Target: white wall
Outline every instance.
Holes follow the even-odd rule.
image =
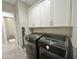
[[[2,4],[2,11],[14,13],[15,11],[15,10],[14,6],[10,4],[3,1]]]
[[[6,33],[4,20],[2,22],[2,44],[7,44],[7,37]]]
[[[18,41],[18,43],[21,47],[22,45],[22,34],[21,30],[22,32],[21,28],[22,26],[26,28],[25,29],[26,33],[24,34],[29,34],[30,32],[28,28],[28,24],[27,15],[27,7],[24,3],[19,0],[16,2],[16,19],[17,31],[18,39],[17,37]]]
[[[28,17],[27,19],[28,13],[27,15],[28,11],[27,8],[28,10],[27,4],[26,6],[23,2],[19,1],[18,5],[19,3],[19,9],[18,7],[19,13],[19,18],[21,27],[24,26],[26,30],[26,33],[24,34],[29,34],[28,23]]]
[[[9,12],[2,12],[2,16],[5,17],[9,17],[14,18],[14,14]]]
[[[72,22],[73,28],[72,39],[73,47],[76,48],[77,48],[77,0],[72,0]]]
[[[44,33],[42,32],[46,33],[57,34],[66,35],[71,37],[72,35],[72,27],[42,27],[44,28],[40,27],[38,28],[33,28],[33,32],[39,32]]]

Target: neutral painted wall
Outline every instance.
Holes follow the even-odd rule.
[[[77,48],[77,0],[72,0],[72,20],[73,30],[72,37],[73,47],[76,48]]]
[[[7,44],[7,37],[6,33],[4,20],[2,22],[2,44]]]
[[[57,34],[66,35],[71,37],[72,35],[72,29],[74,28],[70,27],[42,27],[44,28],[40,27],[42,28],[33,28],[33,32],[41,32],[46,33]]]
[[[19,3],[19,9],[18,7],[19,13],[20,26],[23,27],[21,26],[25,27],[26,33],[25,32],[26,35],[29,34],[30,30],[29,32],[28,25],[28,17],[27,19],[28,14],[28,10],[26,9],[28,9],[27,5],[20,1],[19,1],[18,5]]]
[[[7,17],[14,18],[14,13],[7,12],[3,11],[2,14],[3,17]]]
[[[2,4],[2,11],[14,13],[15,11],[15,10],[14,6],[10,4],[3,1]]]
[[[73,51],[74,59],[77,59],[77,0],[72,0],[72,23],[73,27],[72,38],[73,47]]]
[[[17,31],[17,35],[18,39],[17,37],[18,41],[18,43],[21,47],[22,45],[22,32],[21,28],[22,26],[25,27],[25,31],[27,31],[25,33],[26,35],[30,33],[29,28],[28,30],[28,26],[27,13],[27,5],[26,5],[22,2],[19,0],[17,0],[16,5],[16,19]]]
[[[4,26],[3,28],[4,24],[2,24],[2,44],[3,44],[7,43],[5,41],[5,36],[4,33],[5,35],[4,30]]]

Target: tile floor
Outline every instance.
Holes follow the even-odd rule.
[[[6,44],[8,45],[3,45],[2,48],[2,59],[28,59],[26,53],[26,51],[24,50],[19,49],[16,44],[16,42],[12,42],[10,43]]]

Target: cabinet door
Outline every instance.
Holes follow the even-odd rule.
[[[40,5],[38,5],[34,7],[33,10],[33,17],[34,27],[40,27]]]
[[[53,6],[54,7],[53,14],[55,14],[52,16],[53,17],[53,24],[54,26],[69,26],[70,23],[70,0],[55,0],[53,1],[54,2],[54,6]],[[52,1],[52,0],[51,0]]]
[[[33,27],[34,26],[33,15],[32,10],[31,8],[28,12],[28,17],[29,23],[29,27]]]
[[[29,26],[32,27],[39,27],[40,25],[40,6],[38,5],[30,9],[28,14],[29,16],[28,15],[29,19],[29,24],[30,22]]]
[[[39,26],[44,27],[49,27],[50,25],[50,0],[47,0],[43,1],[40,5],[41,13],[40,11],[41,15],[41,20],[40,21],[41,25]]]

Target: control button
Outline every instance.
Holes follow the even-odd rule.
[[[49,49],[49,46],[47,44],[46,49]]]

